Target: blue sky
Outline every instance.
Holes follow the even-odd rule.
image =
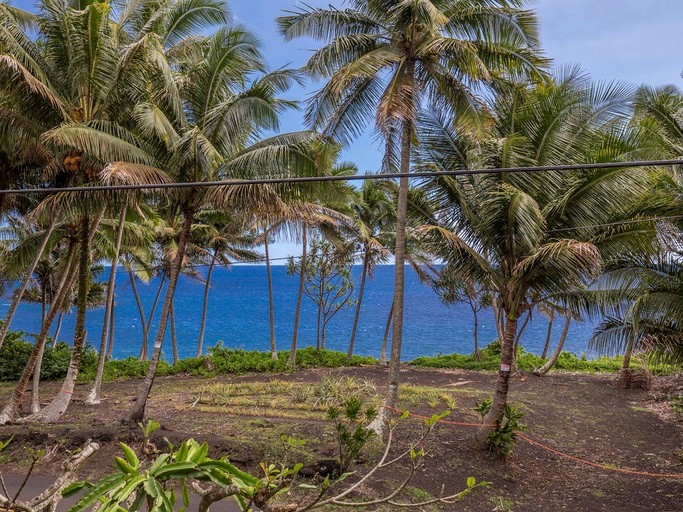
[[[541,40],[548,56],[554,59],[556,65],[579,64],[596,80],[619,80],[637,85],[645,83],[652,85],[674,84],[683,88],[682,70],[681,37],[683,30],[683,0],[538,0],[535,5],[540,20]],[[285,44],[278,34],[274,19],[284,11],[302,4],[296,0],[233,0],[229,4],[235,19],[253,30],[261,38],[269,66],[273,69],[288,65],[294,67],[302,66],[316,45],[316,42],[300,40]],[[356,162],[361,171],[372,171],[377,169],[381,160],[381,152],[377,143],[367,136],[353,144],[346,152],[345,158]],[[283,131],[295,131],[301,129],[301,113],[293,112],[285,116],[281,127]],[[298,251],[293,244],[282,243],[274,245],[271,251],[274,258]],[[295,89],[290,97],[303,100],[316,86],[312,84],[308,87]],[[307,0],[306,4],[314,6],[343,5],[342,0]],[[13,0],[13,5],[30,9],[33,3],[25,0]]]

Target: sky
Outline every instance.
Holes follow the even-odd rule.
[[[683,0],[538,0],[533,7],[538,13],[542,46],[556,66],[578,64],[596,80],[619,80],[635,85],[645,84],[654,85],[675,84],[683,89],[683,59],[681,55],[681,35],[683,31]],[[232,0],[229,5],[236,21],[245,25],[260,37],[268,64],[271,69],[302,66],[318,43],[308,40],[296,40],[286,44],[277,31],[275,19],[285,11],[303,5],[297,0]],[[361,172],[378,170],[381,159],[380,144],[368,133],[345,151],[344,159],[356,162]],[[298,112],[290,112],[283,117],[281,131],[296,131],[302,128],[302,115]],[[272,258],[300,253],[295,244],[279,243],[271,247]],[[303,100],[320,84],[310,84],[292,91],[288,98]],[[324,7],[328,5],[343,6],[343,0],[306,0],[307,5]],[[33,3],[25,0],[12,0],[14,6],[30,9]]]

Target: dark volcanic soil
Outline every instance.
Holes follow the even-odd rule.
[[[429,440],[426,468],[412,481],[406,499],[421,500],[440,493],[444,485],[446,493],[463,489],[468,476],[490,482],[488,487],[479,489],[457,505],[424,510],[509,511],[683,511],[683,479],[630,475],[585,465],[521,440],[508,462],[498,461],[471,447],[472,428],[441,424]],[[513,379],[510,398],[525,413],[526,435],[555,449],[592,462],[644,472],[683,474],[681,459],[683,418],[646,391],[615,388],[613,375],[553,374],[543,379],[529,375]],[[263,458],[273,461],[282,456],[280,434],[307,440],[306,449],[299,454],[304,463],[335,456],[330,424],[312,417],[281,418],[276,410],[258,406],[250,410],[193,406],[197,390],[208,383],[281,380],[314,383],[330,370],[309,370],[294,374],[235,377],[224,376],[209,380],[186,377],[157,378],[149,406],[149,416],[163,424],[153,437],[159,447],[165,447],[164,436],[175,444],[190,437],[210,443],[213,455],[228,455],[231,461],[253,471]],[[84,477],[95,479],[113,470],[112,457],[119,452],[117,441],[134,444],[140,441],[140,428],[123,426],[117,421],[127,409],[140,382],[122,381],[104,384],[104,401],[98,406],[86,406],[80,401],[88,386],[78,386],[73,405],[60,423],[55,425],[15,425],[0,427],[0,440],[16,435],[10,449],[1,454],[0,467],[4,473],[18,474],[26,465],[26,454],[22,445],[41,446],[59,444],[62,451],[78,447],[91,437],[104,445],[84,470]],[[476,372],[405,369],[402,374],[404,384],[449,389],[458,399],[449,420],[478,421],[472,406],[491,395],[496,375]],[[332,371],[375,382],[380,397],[384,390],[386,370],[380,365]],[[401,468],[379,475],[379,481],[364,490],[367,496],[376,496],[401,480]],[[397,430],[398,445],[404,446],[419,435],[420,420],[405,420]],[[423,402],[409,406],[412,412],[429,416],[446,407]],[[39,475],[49,476],[57,472],[64,455],[55,457],[38,468]],[[47,383],[42,391],[46,399],[58,389],[58,383]],[[0,385],[0,401],[5,401],[12,387],[7,384]],[[355,467],[361,474],[369,465]]]

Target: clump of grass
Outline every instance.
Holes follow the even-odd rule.
[[[454,394],[442,388],[435,388],[422,386],[402,385],[399,390],[399,401],[410,406],[415,407],[422,403],[427,403],[430,407],[435,408],[443,403],[449,409],[455,409],[456,399]]]
[[[261,381],[237,383],[218,383],[206,385],[199,388],[193,398],[193,406],[202,405],[225,407],[234,412],[254,414],[258,411],[278,411],[279,416],[285,409],[296,415],[293,411],[322,413],[330,407],[345,403],[353,397],[370,402],[376,399],[376,389],[374,383],[368,381],[347,376],[337,376],[329,374],[316,383],[300,383],[287,381],[280,379],[272,379],[265,382]]]
[[[328,374],[321,380],[319,384],[313,387],[313,395],[316,405],[320,403],[329,406],[345,403],[352,398],[357,398],[376,394],[376,388],[375,384],[365,379],[359,379],[348,376],[337,376]]]

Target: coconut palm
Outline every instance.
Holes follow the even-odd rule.
[[[476,112],[477,94],[496,80],[534,73],[546,62],[539,56],[535,14],[521,8],[523,1],[507,2],[475,0],[412,1],[394,0],[350,0],[347,9],[305,7],[278,19],[280,30],[287,40],[299,37],[311,37],[327,44],[309,59],[306,68],[314,78],[326,80],[326,84],[310,102],[307,118],[311,125],[342,141],[360,135],[373,115],[377,132],[388,141],[386,162],[394,161],[402,173],[409,173],[411,165],[411,149],[418,108],[427,104],[438,111],[455,109],[462,118]],[[398,197],[395,246],[395,270],[391,372],[388,404],[396,403],[402,338],[406,212],[409,179],[402,178]],[[393,155],[393,148],[397,148],[398,156]]]
[[[354,254],[360,252],[362,264],[360,281],[352,328],[347,356],[347,363],[352,359],[364,292],[367,277],[372,277],[375,266],[389,260],[390,251],[387,247],[391,240],[395,218],[395,209],[390,197],[380,182],[365,180],[361,189],[354,197],[355,200],[351,203],[351,217],[353,221],[353,239],[347,250]]]
[[[592,282],[605,266],[628,252],[639,254],[654,250],[656,231],[652,223],[629,222],[644,211],[644,195],[654,187],[655,180],[651,172],[611,169],[574,172],[512,173],[433,178],[424,184],[434,201],[443,207],[436,213],[437,225],[422,227],[421,234],[439,240],[434,249],[453,270],[487,285],[493,290],[504,317],[501,364],[491,410],[483,423],[495,426],[501,419],[507,398],[514,343],[518,333],[518,320],[540,302],[557,299],[572,290],[579,290]],[[551,85],[512,89],[498,98],[493,106],[496,113],[490,141],[479,144],[451,123],[432,117],[421,134],[424,152],[419,159],[426,167],[463,169],[473,164],[468,158],[475,158],[477,167],[509,167],[637,158],[634,137],[625,123],[629,105],[629,89],[617,84],[591,84],[578,70],[569,69]],[[492,426],[480,429],[478,438],[485,446]]]
[[[202,318],[196,353],[196,357],[200,357],[203,353],[203,346],[207,315],[209,293],[214,268],[217,264],[228,268],[235,262],[247,262],[259,259],[261,255],[251,250],[255,242],[255,237],[247,229],[246,220],[232,217],[220,210],[203,210],[196,215],[199,223],[193,230],[193,244],[198,255],[197,260],[204,263],[209,262],[205,284],[203,299]]]
[[[120,183],[179,182],[210,181],[238,176],[253,176],[254,169],[267,173],[285,175],[290,174],[309,159],[302,153],[291,149],[311,137],[309,133],[283,135],[255,142],[262,130],[277,128],[277,115],[290,103],[277,100],[276,94],[290,85],[293,74],[282,71],[264,75],[247,87],[246,82],[263,69],[256,38],[239,26],[225,26],[211,36],[184,42],[168,52],[177,87],[165,89],[138,106],[135,115],[140,140],[138,152],[145,153],[145,162],[121,161],[111,164],[104,174],[107,180]],[[195,216],[204,207],[250,210],[255,208],[259,200],[264,204],[276,196],[275,187],[237,187],[225,186],[211,189],[189,188],[167,196],[170,209],[180,216],[182,223],[171,266],[149,370],[129,418],[136,421],[142,417],[157,368],[177,282]],[[88,143],[96,145],[103,135],[92,133]],[[185,106],[180,111],[170,107],[181,103]]]

